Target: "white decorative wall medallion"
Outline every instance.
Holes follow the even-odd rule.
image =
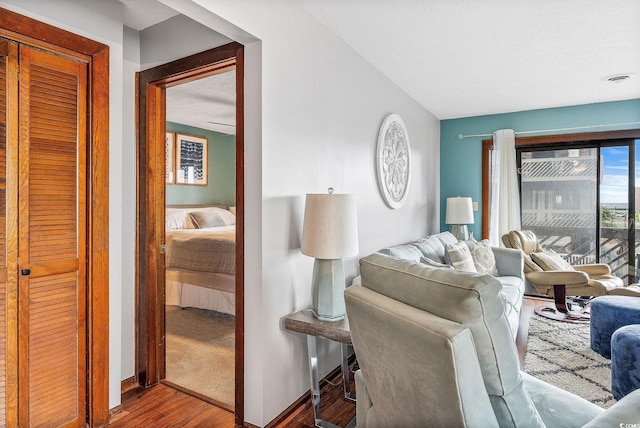
[[[377,143],[377,171],[379,188],[385,202],[391,209],[397,209],[401,207],[407,198],[410,178],[410,165],[411,161],[409,140],[407,130],[400,116],[396,114],[390,114],[384,120],[380,128]]]

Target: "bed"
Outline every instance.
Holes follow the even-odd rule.
[[[171,305],[204,309],[235,315],[235,216],[233,208],[216,205],[198,206],[167,206],[165,214],[166,232],[166,244],[165,267],[166,277],[165,304]]]

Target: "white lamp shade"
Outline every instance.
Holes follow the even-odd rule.
[[[358,252],[357,221],[356,201],[354,195],[346,194],[307,194],[306,198],[301,248],[302,254],[321,259],[336,259],[356,256]]]
[[[454,197],[446,199],[446,213],[445,224],[473,224],[474,222],[472,198],[468,197]]]

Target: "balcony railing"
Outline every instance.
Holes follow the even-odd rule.
[[[593,241],[585,240],[585,236],[593,235],[593,228],[572,228],[547,226],[539,227],[529,225],[522,228],[534,231],[542,247],[552,249],[573,265],[596,263],[596,251],[600,251],[600,262],[609,264],[612,274],[621,278],[627,283],[635,282],[636,271],[635,254],[640,252],[640,230],[636,235],[635,244],[633,250],[628,252],[627,230],[619,228],[602,228],[599,246],[594,245]],[[631,264],[629,258],[631,252]]]
[[[579,157],[536,158],[530,159],[522,159],[521,172],[523,182],[544,181],[559,181],[582,180],[590,179],[597,176],[597,160],[595,156],[581,156]]]

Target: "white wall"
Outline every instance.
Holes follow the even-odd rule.
[[[247,252],[253,252],[261,242],[262,256],[246,257],[246,325],[245,416],[247,421],[259,425],[268,423],[309,388],[304,337],[283,330],[282,317],[310,305],[310,280],[313,260],[300,254],[300,237],[305,193],[325,191],[331,185],[339,192],[354,193],[358,201],[360,255],[364,256],[384,246],[407,241],[438,230],[439,121],[301,9],[297,2],[288,0],[252,1],[198,0],[198,4],[232,24],[228,29],[223,25],[213,28],[230,37],[240,28],[261,41],[248,46],[246,56],[252,61],[261,62],[261,70],[247,64],[247,79],[261,86],[246,90],[247,107],[263,112],[261,124],[247,119],[246,156],[253,162],[261,155],[261,181],[255,177],[252,168],[246,167],[247,222],[260,221],[260,225],[246,235]],[[403,209],[391,210],[386,207],[378,191],[374,166],[377,132],[384,117],[394,111],[404,118],[411,141],[413,165],[409,198]],[[339,347],[332,345],[320,348],[321,370],[325,373],[339,364]],[[197,6],[188,0],[161,0],[186,14]],[[350,277],[357,275],[357,258],[345,262],[346,275]],[[192,18],[212,23],[205,14],[194,12]],[[249,279],[258,270],[261,278]],[[252,198],[261,197],[258,207]]]
[[[141,69],[145,70],[153,67],[162,64],[229,43],[230,39],[222,36],[209,28],[182,15],[177,15],[169,19],[140,31],[140,57]]]

